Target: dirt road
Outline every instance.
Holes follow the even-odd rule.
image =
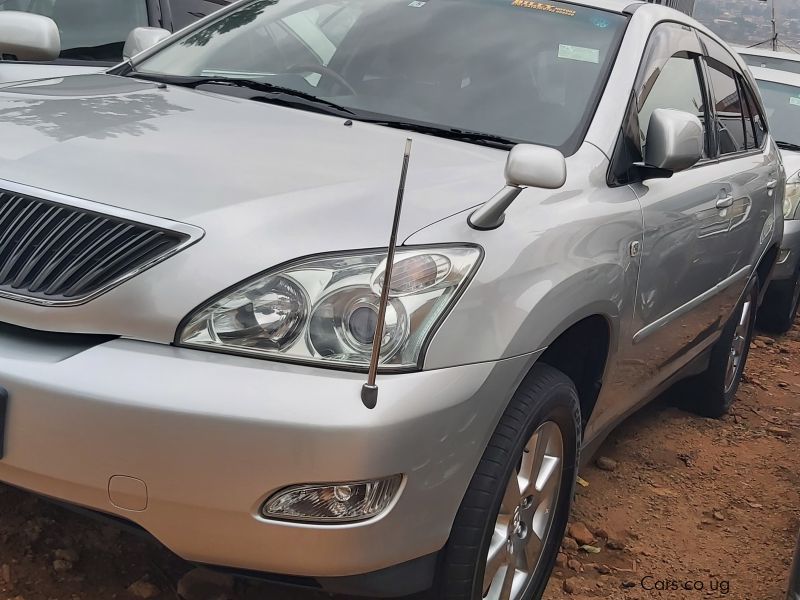
[[[600,598],[640,600],[651,598],[729,598],[755,600],[782,600],[795,535],[800,527],[800,433],[800,326],[779,340],[760,337],[754,343],[745,380],[732,414],[720,421],[699,419],[661,401],[631,418],[609,439],[601,451],[603,470],[594,464],[580,474],[589,486],[579,487],[571,530],[575,537],[589,536],[587,550],[580,550],[572,538],[564,540],[564,549],[545,600]],[[192,568],[156,544],[5,487],[0,487],[0,599],[35,600],[175,599],[192,579],[179,580]],[[209,595],[215,585],[202,581],[194,587],[197,600],[316,600],[327,596],[241,581],[232,584],[223,578],[217,596]]]

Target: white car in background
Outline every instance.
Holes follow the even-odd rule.
[[[792,52],[781,52],[763,49],[764,48],[734,48],[742,57],[747,65],[751,67],[774,69],[784,71],[800,74],[800,54]]]
[[[782,333],[791,328],[800,304],[800,74],[780,70],[750,67],[760,89],[771,130],[781,151],[787,176],[787,182],[784,203],[784,237],[772,280],[759,314],[760,324],[771,331]],[[800,68],[800,60],[796,64]]]
[[[103,71],[121,62],[123,58],[145,49],[167,37],[172,33],[229,4],[231,0],[0,0],[0,40],[6,48],[13,44],[13,53],[7,50],[0,54],[0,83],[97,72]]]

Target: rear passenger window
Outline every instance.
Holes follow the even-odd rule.
[[[741,87],[736,74],[732,69],[710,58],[708,64],[716,114],[716,125],[719,156],[743,152],[754,149],[757,145],[754,140],[755,133],[753,127],[750,111],[741,93]]]
[[[680,110],[697,116],[703,124],[705,130],[706,120],[706,108],[699,76],[699,64],[697,59],[687,54],[679,54],[668,59],[645,95],[639,111],[639,126],[641,137],[642,155],[645,155],[644,150],[650,118],[655,110],[660,108]]]
[[[755,100],[755,97],[749,85],[740,78],[740,84],[746,103],[745,113],[748,121],[747,125],[752,128],[752,148],[761,148],[763,144],[767,129],[766,130],[765,122],[758,110],[758,106]]]

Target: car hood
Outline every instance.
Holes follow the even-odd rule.
[[[228,96],[104,74],[72,76],[0,87],[0,179],[44,190],[193,225],[205,231],[202,241],[83,306],[51,309],[0,299],[0,320],[48,330],[111,333],[161,341],[173,336],[176,324],[186,312],[227,287],[275,265],[310,254],[385,246],[388,242],[406,136],[414,139],[399,240],[430,224],[488,200],[504,184],[503,169],[507,152],[469,144]]]
[[[785,150],[781,150],[781,153],[785,169],[787,178],[794,176],[800,171],[800,152]]]
[[[67,65],[54,63],[31,63],[7,61],[0,61],[0,84],[56,77],[62,77],[72,75],[96,73],[103,71],[109,67],[102,66]]]
[[[0,178],[72,196],[205,227],[214,227],[225,221],[264,219],[280,230],[299,221],[322,216],[342,222],[378,226],[388,222],[396,192],[406,132],[362,123],[347,124],[344,119],[227,96],[110,75],[83,75],[13,85],[0,90]],[[416,136],[405,213],[409,231],[482,202],[501,186],[505,152],[428,136]],[[448,193],[447,185],[460,187],[459,194]],[[472,187],[485,178],[489,183]]]

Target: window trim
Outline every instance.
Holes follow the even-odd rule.
[[[715,140],[716,157],[716,162],[722,162],[755,155],[763,153],[767,143],[768,131],[763,138],[761,146],[729,153],[721,154],[719,147],[719,139]],[[740,103],[743,98],[741,93],[740,80],[744,80],[744,75],[738,70],[712,57],[706,56],[704,61],[706,64],[706,70],[709,71],[713,68],[709,63],[709,59],[721,64],[724,67],[730,69],[740,97]],[[707,78],[709,88],[713,97],[712,107],[711,105],[715,123],[717,119],[716,95],[714,92],[713,85],[710,75]],[[715,137],[719,138],[716,126],[714,127]],[[763,115],[759,109],[759,114],[763,120]],[[744,113],[742,113],[743,121],[744,124]]]
[[[708,125],[713,110],[709,103],[711,95],[705,64],[705,47],[696,30],[685,23],[669,20],[663,20],[655,24],[650,31],[639,65],[629,99],[628,104],[613,152],[610,158],[606,179],[608,187],[620,187],[641,182],[637,179],[628,177],[623,182],[618,175],[622,172],[620,161],[625,160],[631,162],[623,168],[629,174],[634,161],[630,161],[625,148],[631,134],[635,134],[640,145],[641,136],[639,118],[639,92],[644,75],[650,67],[648,61],[655,34],[659,28],[666,26],[676,26],[683,29],[697,40],[697,50],[693,51],[678,48],[669,56],[668,60],[681,54],[692,56],[698,70],[697,74],[705,104],[706,121]],[[716,141],[715,130],[712,134],[712,128],[706,126],[706,140],[708,157],[702,159],[687,171],[693,170],[718,163],[719,159],[708,152]],[[635,122],[636,131],[632,132],[628,130],[630,122]],[[630,111],[636,112],[633,116]]]

